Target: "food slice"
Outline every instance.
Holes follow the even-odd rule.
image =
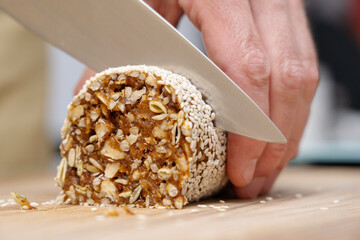
[[[204,102],[200,92],[184,77],[156,67],[142,66],[125,66],[127,67],[112,68],[98,74],[87,81],[83,88],[68,107],[68,114],[61,132],[62,137],[61,152],[63,158],[58,168],[57,183],[62,189],[64,203],[98,205],[132,205],[140,207],[157,207],[162,206],[180,209],[187,203],[215,193],[226,183],[225,167],[226,137],[224,132],[214,127],[213,121],[215,116],[210,106]]]

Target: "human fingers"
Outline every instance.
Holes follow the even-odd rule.
[[[293,132],[289,139],[289,143],[293,145],[283,158],[279,165],[266,181],[261,191],[262,195],[269,192],[276,179],[279,172],[286,166],[289,161],[297,155],[299,144],[310,113],[310,109],[311,103],[315,94],[319,79],[318,63],[316,51],[307,20],[306,13],[302,0],[296,0],[294,1],[289,1],[289,8],[294,34],[298,43],[300,56],[303,63],[305,73],[304,86],[302,93],[302,96],[297,114]]]
[[[97,73],[93,70],[89,68],[86,68],[84,72],[76,86],[74,91],[74,95],[78,94],[79,92],[82,88],[86,80],[87,80],[96,74]]]
[[[170,23],[174,26],[176,26],[183,12],[179,5],[178,0],[146,0],[145,2],[150,6],[156,11]]]
[[[257,103],[264,112],[268,113],[269,104],[268,100],[270,67],[269,62],[253,19],[250,5],[248,1],[225,0],[221,1],[217,0],[198,0],[194,1],[188,0],[179,0],[180,5],[189,18],[199,29],[202,33],[204,39],[204,43],[209,57],[216,64]],[[228,177],[235,186],[240,187],[247,185],[252,179],[256,164],[266,144],[265,142],[255,140],[229,133],[228,137],[227,166]]]
[[[268,144],[259,160],[255,173],[255,177],[264,179],[268,178],[278,165],[288,150],[289,146],[294,146],[290,142],[290,138],[293,129],[298,109],[304,82],[304,71],[297,44],[292,29],[289,12],[289,7],[286,0],[275,0],[271,1],[263,0],[253,0],[251,3],[255,21],[258,28],[266,49],[269,55],[271,64],[270,97],[270,117],[279,128],[288,140],[288,144],[280,144],[272,143]],[[252,184],[236,191],[240,197],[254,197],[258,195],[261,190],[262,186],[257,185],[255,190]]]

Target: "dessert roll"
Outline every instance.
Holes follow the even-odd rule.
[[[214,126],[215,114],[210,106],[203,101],[201,93],[185,77],[157,67],[143,66],[125,66],[106,70],[89,79],[68,107],[68,113],[61,132],[62,139],[61,150],[62,159],[58,167],[56,182],[62,189],[62,198],[65,203],[93,205],[131,205],[139,207],[164,207],[181,209],[186,203],[208,196],[218,191],[227,181],[225,172],[226,140],[225,133]]]

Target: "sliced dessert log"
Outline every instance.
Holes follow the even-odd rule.
[[[156,67],[140,66],[125,66],[127,67],[112,68],[98,74],[87,81],[83,88],[68,107],[68,114],[61,132],[62,137],[61,152],[63,157],[58,167],[57,184],[62,188],[63,202],[77,204],[86,203],[90,205],[132,205],[142,207],[160,206],[180,208],[189,201],[197,200],[218,191],[226,182],[225,169],[226,137],[224,132],[214,127],[213,122],[215,115],[210,107],[203,100],[200,92],[184,77]]]

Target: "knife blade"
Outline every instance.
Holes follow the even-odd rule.
[[[63,50],[95,70],[100,71],[110,67],[115,67],[125,65],[137,65],[141,64],[158,66],[167,69],[185,76],[191,80],[203,94],[205,101],[212,106],[216,114],[216,126],[224,130],[252,138],[270,142],[285,143],[286,139],[280,131],[268,117],[237,85],[210,60],[188,41],[173,27],[158,14],[142,1],[136,0],[74,0],[70,1],[56,0],[0,0],[0,7],[10,14],[24,25],[50,43]]]

